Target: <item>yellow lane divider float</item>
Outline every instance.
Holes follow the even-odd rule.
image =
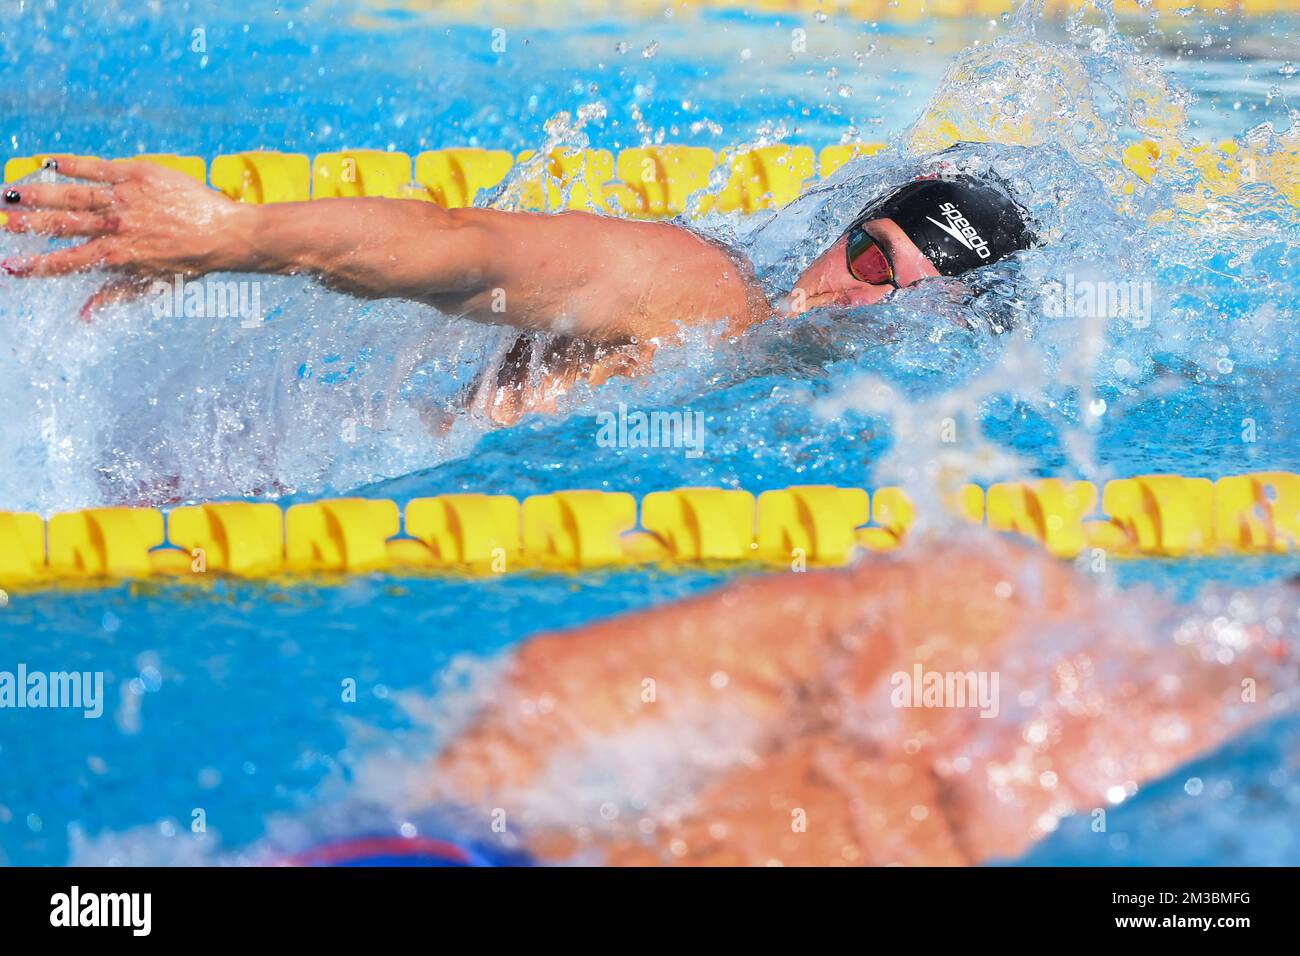
[[[711,172],[723,165],[729,172],[719,196],[702,196],[698,211],[747,212],[783,205],[798,196],[809,181],[826,176],[855,156],[879,152],[885,144],[830,145],[816,155],[811,147],[787,145],[762,147],[742,152],[673,145],[626,149],[616,154],[604,149],[555,150],[518,187],[523,209],[583,209],[644,218],[671,217],[685,212],[690,195],[709,187]],[[253,204],[355,196],[424,199],[452,209],[471,206],[479,191],[499,186],[516,165],[532,160],[535,153],[473,148],[452,148],[423,152],[413,158],[405,152],[361,149],[319,154],[312,158],[302,154],[262,151],[217,156],[209,167],[201,157],[152,154],[134,156],[179,170],[237,200]],[[6,183],[38,170],[48,154],[9,158],[3,169]]]
[[[772,145],[743,151],[675,145],[636,147],[614,153],[605,149],[555,150],[518,184],[519,206],[531,210],[582,209],[637,218],[665,218],[686,213],[691,196],[698,196],[693,212],[749,213],[782,206],[796,198],[813,179],[826,178],[855,157],[883,151],[884,143],[853,143],[828,146],[816,152],[807,145]],[[434,202],[447,208],[469,207],[480,191],[499,186],[518,164],[534,160],[534,153],[474,148],[452,148],[422,152],[413,158],[405,152],[358,149],[319,154],[312,158],[302,154],[262,151],[217,156],[208,166],[202,157],[154,154],[135,156],[177,169],[243,203],[264,203],[353,196],[412,198]],[[1256,182],[1272,185],[1294,205],[1300,206],[1300,152],[1282,148],[1266,151],[1228,141],[1187,151],[1175,144],[1147,139],[1128,147],[1123,160],[1135,179],[1150,183],[1160,172],[1188,162],[1198,168],[1207,187],[1220,196]],[[9,183],[39,168],[46,155],[9,158],[3,171]],[[720,167],[726,177],[720,190],[709,194],[711,174]]]
[[[880,551],[898,547],[915,521],[916,507],[902,490],[804,486],[753,494],[738,489],[690,488],[646,494],[639,503],[627,492],[565,491],[518,500],[508,496],[457,494],[412,500],[402,509],[391,500],[350,498],[298,504],[282,510],[276,503],[216,503],[170,509],[100,508],[55,515],[47,522],[32,514],[0,512],[0,585],[7,587],[170,575],[185,579],[212,572],[255,578],[294,574],[388,570],[444,570],[475,574],[530,569],[564,571],[645,563],[702,564],[838,565],[859,549]],[[1100,489],[1090,482],[1049,479],[962,488],[949,504],[964,519],[1035,540],[1064,559],[1097,549],[1117,557],[1293,553],[1300,543],[1300,474],[1276,472],[1207,479],[1158,474],[1113,480]]]

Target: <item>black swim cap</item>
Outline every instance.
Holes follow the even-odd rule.
[[[1028,227],[1024,211],[1005,193],[988,183],[963,174],[949,177],[919,180],[908,184],[864,210],[854,224],[881,219],[893,220],[944,276],[955,276],[975,268],[995,262],[1034,243],[1035,237]]]

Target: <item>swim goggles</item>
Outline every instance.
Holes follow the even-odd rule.
[[[861,282],[877,285],[889,285],[896,289],[900,287],[895,277],[894,267],[883,245],[866,231],[862,223],[852,226],[847,234],[846,252],[847,268],[852,277]]]

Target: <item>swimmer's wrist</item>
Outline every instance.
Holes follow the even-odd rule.
[[[208,232],[212,245],[206,257],[210,265],[209,272],[260,272],[275,271],[259,249],[258,235],[265,230],[264,206],[232,202],[223,211],[223,220]]]
[[[211,256],[215,264],[211,270],[273,274],[330,274],[335,268],[338,255],[340,218],[326,216],[325,200],[260,205],[235,203],[225,211],[226,218],[222,227],[214,231],[218,237]]]

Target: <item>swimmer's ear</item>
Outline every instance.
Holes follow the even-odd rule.
[[[93,321],[96,313],[109,306],[141,298],[148,292],[152,284],[149,280],[138,277],[126,277],[109,280],[83,304],[79,314],[82,321],[88,324]]]

